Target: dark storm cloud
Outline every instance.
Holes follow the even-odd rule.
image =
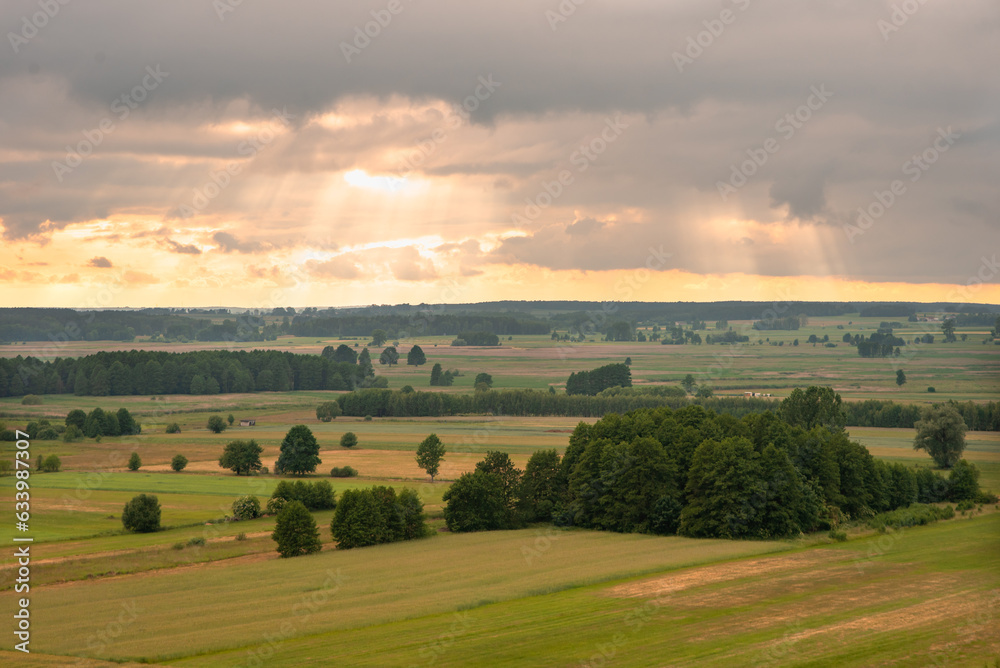
[[[903,173],[904,163],[930,146],[938,127],[954,126],[961,137],[860,237],[838,236],[825,245],[829,267],[856,277],[962,281],[979,250],[997,238],[996,156],[1000,143],[1000,87],[990,74],[1000,62],[1000,4],[924,4],[897,30],[886,30],[893,3],[853,0],[656,3],[635,0],[581,4],[571,16],[553,18],[558,1],[410,2],[367,42],[356,35],[387,3],[242,3],[220,14],[216,2],[97,1],[68,4],[24,44],[6,38],[0,72],[0,211],[6,239],[41,238],[57,228],[139,206],[175,214],[209,183],[216,158],[252,162],[207,208],[240,222],[249,215],[240,197],[261,189],[261,174],[275,179],[348,169],[391,146],[413,146],[417,139],[380,117],[364,128],[335,131],[306,123],[353,96],[476,102],[470,117],[499,142],[448,158],[445,145],[424,167],[431,176],[483,177],[516,214],[568,162],[577,142],[602,130],[603,116],[628,113],[632,126],[569,187],[548,213],[496,249],[491,258],[555,268],[601,269],[642,265],[647,246],[669,238],[677,266],[717,272],[727,268],[776,274],[814,270],[780,242],[746,234],[725,242],[743,250],[720,261],[698,229],[702,219],[728,216],[759,221],[791,221],[837,232]],[[285,108],[293,117],[290,136],[261,145],[263,160],[240,153],[241,137],[219,138],[204,128],[235,118],[266,120]],[[80,164],[59,179],[51,167],[106,119],[115,126]],[[758,155],[770,138],[778,148],[724,201],[717,190],[750,155]],[[222,252],[254,253],[285,245],[279,230],[265,244],[218,231],[213,238]],[[0,32],[18,34],[37,1],[15,0],[0,9]],[[410,259],[391,266],[402,280],[433,275],[434,268]],[[534,122],[544,131],[532,137],[503,135],[506,124]],[[716,36],[705,32],[724,10],[734,18]],[[811,91],[819,85],[833,92],[828,101],[809,107]],[[253,212],[276,228],[284,210]],[[612,220],[630,208],[644,211],[628,224]],[[492,221],[498,231],[509,227],[506,214]],[[123,95],[136,107],[122,118]],[[164,74],[153,89],[148,68]]]

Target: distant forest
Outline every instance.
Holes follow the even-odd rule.
[[[455,336],[464,331],[485,331],[501,336],[548,334],[557,329],[605,336],[624,325],[639,326],[735,320],[759,321],[758,329],[793,329],[797,316],[818,317],[859,313],[863,316],[907,318],[919,311],[945,311],[958,314],[956,325],[992,324],[1000,306],[981,304],[930,303],[785,302],[637,302],[505,301],[472,304],[371,306],[355,308],[299,309],[279,307],[265,310],[217,309],[153,309],[81,311],[70,309],[34,308],[0,308],[0,342],[107,340],[129,342],[140,336],[172,341],[247,342],[274,340],[280,334],[333,337],[368,337],[376,328],[385,331],[390,339],[434,335]]]

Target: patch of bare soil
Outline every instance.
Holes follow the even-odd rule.
[[[654,597],[677,592],[695,587],[741,579],[784,570],[804,568],[845,560],[845,554],[815,550],[785,556],[769,557],[702,567],[638,582],[623,584],[606,590],[605,595],[622,598],[633,597]]]
[[[982,608],[986,597],[981,595],[971,595],[967,592],[957,592],[920,603],[889,611],[862,616],[854,619],[818,628],[805,630],[788,636],[781,641],[792,642],[822,634],[834,633],[843,634],[856,631],[878,632],[882,633],[958,619],[963,619]]]

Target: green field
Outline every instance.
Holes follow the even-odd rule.
[[[135,661],[183,666],[324,664],[389,666],[530,665],[981,666],[1000,660],[1000,517],[992,505],[933,525],[879,535],[859,524],[849,528],[846,544],[819,534],[783,541],[727,541],[617,534],[540,525],[517,531],[454,535],[444,529],[442,494],[489,450],[506,451],[521,469],[537,449],[563,450],[579,418],[474,416],[316,420],[315,407],[334,393],[311,391],[207,396],[45,397],[42,406],[22,406],[17,398],[0,399],[0,422],[21,428],[30,419],[62,420],[71,409],[127,407],[144,427],[139,436],[32,443],[31,456],[57,454],[64,464],[61,473],[32,472],[32,654],[28,657],[1,650],[1,661],[26,665],[111,665]],[[376,367],[392,387],[469,393],[476,372],[492,373],[496,388],[563,388],[568,373],[630,358],[634,384],[676,384],[690,372],[725,396],[752,390],[784,397],[796,387],[831,385],[849,401],[875,397],[905,402],[996,400],[1000,392],[1000,347],[981,345],[984,332],[967,331],[967,342],[923,345],[900,363],[910,382],[897,388],[892,361],[863,359],[839,339],[844,331],[872,333],[880,319],[820,318],[796,332],[759,332],[763,341],[737,347],[594,342],[557,344],[546,337],[517,337],[494,349],[451,347],[447,336],[419,340],[430,362],[463,372],[451,388],[428,388],[429,367]],[[279,560],[270,537],[275,518],[226,523],[233,499],[248,493],[266,499],[280,479],[271,474],[241,478],[217,466],[224,445],[235,438],[253,438],[263,446],[263,464],[273,469],[283,435],[294,424],[308,424],[319,440],[322,463],[312,478],[330,480],[336,491],[376,484],[417,490],[434,534],[423,540],[345,551],[335,550],[330,532],[331,510],[314,513],[325,549],[317,555]],[[912,449],[913,429],[851,428],[849,433],[879,458],[930,468],[931,458]],[[982,487],[1000,492],[1000,432],[968,432],[965,457],[980,468]],[[154,493],[161,500],[163,531],[129,535],[121,529],[122,506],[137,493]],[[449,450],[433,485],[414,460],[415,446],[431,432],[439,436]],[[11,548],[0,562],[0,600],[14,608],[16,566]],[[313,354],[338,341],[284,337],[266,346]],[[257,420],[213,435],[204,425],[212,413]],[[61,354],[82,354],[145,344],[69,343]],[[0,513],[14,516],[14,480],[0,477]],[[331,479],[329,468],[350,465],[361,473],[356,479]],[[150,344],[150,348],[181,350],[222,347],[214,344]],[[356,432],[360,445],[347,451],[338,444],[344,431]],[[31,354],[30,344],[0,346],[0,355]],[[184,454],[190,462],[181,474],[168,468],[175,454]],[[805,344],[808,335],[829,336],[837,347]],[[16,532],[12,521],[0,528],[0,540],[10,543]],[[143,458],[137,473],[124,467],[132,451]],[[896,331],[907,339],[923,331],[924,323]],[[13,458],[14,444],[0,441],[0,457]],[[181,434],[164,433],[170,422],[178,422]]]
[[[569,373],[632,357],[632,379],[637,385],[655,383],[677,384],[688,372],[721,395],[735,395],[747,390],[771,393],[782,398],[797,386],[830,385],[847,400],[874,398],[911,402],[955,400],[995,400],[1000,392],[1000,346],[983,343],[989,332],[983,327],[957,328],[958,342],[944,344],[939,322],[903,323],[893,332],[908,341],[927,332],[936,336],[933,344],[910,345],[899,359],[863,359],[842,338],[845,333],[871,335],[885,318],[847,316],[814,318],[797,331],[753,331],[749,321],[729,321],[729,326],[750,336],[750,343],[736,345],[662,345],[658,342],[607,343],[595,339],[580,343],[554,342],[547,336],[515,336],[495,348],[449,346],[451,337],[420,337],[400,342],[403,357],[411,344],[419,344],[427,354],[428,365],[419,367],[376,365],[377,374],[386,376],[394,389],[409,383],[419,389],[428,389],[430,366],[438,361],[444,368],[462,371],[451,388],[433,388],[440,391],[461,392],[472,390],[475,374],[482,371],[493,374],[495,388],[563,388]],[[59,345],[58,355],[77,356],[104,350],[145,349],[171,351],[266,348],[318,355],[326,345],[365,345],[355,339],[284,337],[268,343],[157,343],[71,342]],[[0,356],[52,355],[50,343],[30,343],[0,346]],[[220,410],[254,405],[253,398],[220,398]],[[15,400],[0,400],[0,414],[21,413]],[[895,385],[896,369],[903,368],[909,381],[901,388]],[[178,411],[189,405],[187,398],[168,397]],[[812,334],[837,346],[805,343]],[[718,334],[711,325],[699,335]],[[80,405],[97,405],[89,396]],[[935,387],[936,393],[929,396],[927,387]]]
[[[38,653],[188,665],[237,665],[258,651],[271,665],[290,666],[336,658],[343,665],[469,665],[488,655],[493,665],[595,665],[612,657],[618,665],[747,665],[764,663],[826,665],[925,665],[940,659],[951,665],[980,665],[1000,653],[1000,554],[994,549],[1000,536],[1000,514],[993,513],[834,545],[806,545],[801,541],[763,542],[714,541],[542,529],[447,536],[345,552],[329,551],[287,562],[267,553],[234,557],[211,564],[166,568],[131,577],[108,577],[40,587],[32,594]]]

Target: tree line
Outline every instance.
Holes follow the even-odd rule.
[[[205,341],[262,341],[276,338],[278,330],[276,325],[266,325],[261,318],[248,314],[237,315],[218,324],[209,319],[175,313],[167,309],[146,309],[134,311],[81,311],[69,309],[7,308],[0,310],[0,341],[133,341],[138,336],[144,336]]]
[[[701,405],[718,413],[738,417],[763,412],[777,412],[782,401],[776,399],[733,397],[700,398],[687,396],[681,387],[661,390],[653,388],[609,388],[596,396],[556,394],[534,390],[486,390],[468,394],[447,394],[432,392],[379,389],[364,389],[338,396],[337,402],[343,415],[351,416],[398,417],[443,416],[466,414],[518,416],[600,417],[610,412],[623,413],[643,408],[667,407],[677,409],[693,404]],[[920,406],[915,404],[897,404],[893,401],[872,399],[861,402],[844,402],[838,405],[843,426],[913,428],[920,415]],[[1000,402],[976,403],[970,402],[947,402],[955,406],[971,430],[1000,431]]]
[[[297,336],[319,336],[330,337],[353,336],[367,336],[376,329],[384,330],[391,340],[418,336],[441,335],[455,335],[461,332],[487,332],[497,335],[528,335],[549,334],[550,325],[544,321],[497,314],[434,314],[415,311],[411,314],[397,313],[387,314],[298,315],[291,321],[291,333]],[[492,345],[488,344],[468,344],[473,345]]]
[[[239,351],[200,351],[177,353],[154,351],[102,352],[78,358],[57,358],[51,361],[43,361],[33,357],[0,358],[0,396],[20,396],[26,394],[71,394],[101,396],[175,394],[206,394],[301,390],[346,390],[369,386],[376,382],[370,358],[364,348],[357,364],[336,362],[327,357],[267,350]]]

